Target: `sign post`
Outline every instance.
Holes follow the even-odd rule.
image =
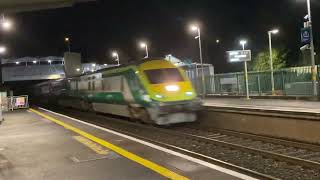
[[[251,61],[251,50],[244,50],[244,47],[243,50],[231,51],[227,51],[228,59],[229,62],[232,63],[240,62],[244,62],[244,66],[246,89],[246,98],[249,99],[249,92],[248,79],[247,62],[250,61]]]

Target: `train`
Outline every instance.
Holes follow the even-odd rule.
[[[98,71],[73,77],[48,81],[37,84],[33,87],[33,97],[43,103],[50,104],[54,104],[65,107],[75,108],[81,110],[116,115],[136,119],[149,124],[164,125],[168,125],[180,123],[193,122],[197,120],[197,114],[202,107],[202,102],[185,73],[184,70],[176,66],[167,60],[158,58],[152,59],[145,59],[138,62],[120,66],[98,70]]]

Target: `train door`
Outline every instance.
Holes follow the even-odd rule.
[[[121,90],[123,94],[125,101],[131,104],[132,103],[134,103],[134,99],[129,86],[127,79],[123,76],[121,76]]]

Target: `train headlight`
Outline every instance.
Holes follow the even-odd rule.
[[[186,92],[185,94],[188,96],[192,96],[193,94],[193,92]]]
[[[180,89],[180,87],[176,85],[169,85],[165,86],[166,91],[173,92],[179,91]]]
[[[164,97],[162,95],[156,94],[155,97],[159,99],[162,99]]]
[[[150,96],[148,95],[144,95],[142,96],[144,101],[149,102],[151,102]]]

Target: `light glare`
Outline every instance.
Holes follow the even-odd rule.
[[[175,85],[169,85],[164,88],[169,92],[174,92],[179,91],[180,87],[179,89],[179,86]]]
[[[140,46],[141,48],[145,48],[147,46],[146,43],[142,42],[141,41]]]
[[[3,22],[2,21],[2,25],[3,29],[7,30],[11,29],[12,25],[13,24],[9,21],[7,20]]]
[[[272,34],[276,34],[279,33],[279,29],[275,29],[270,31]]]
[[[246,45],[247,43],[247,41],[245,40],[241,40],[240,43],[242,45]]]
[[[158,94],[156,94],[155,97],[159,99],[163,98],[163,96]]]
[[[0,46],[0,54],[2,54],[6,52],[6,48],[4,46]]]
[[[200,28],[199,27],[195,25],[191,25],[190,28],[191,31],[196,31]]]
[[[117,57],[118,55],[118,53],[117,52],[113,52],[112,55],[113,57]]]

